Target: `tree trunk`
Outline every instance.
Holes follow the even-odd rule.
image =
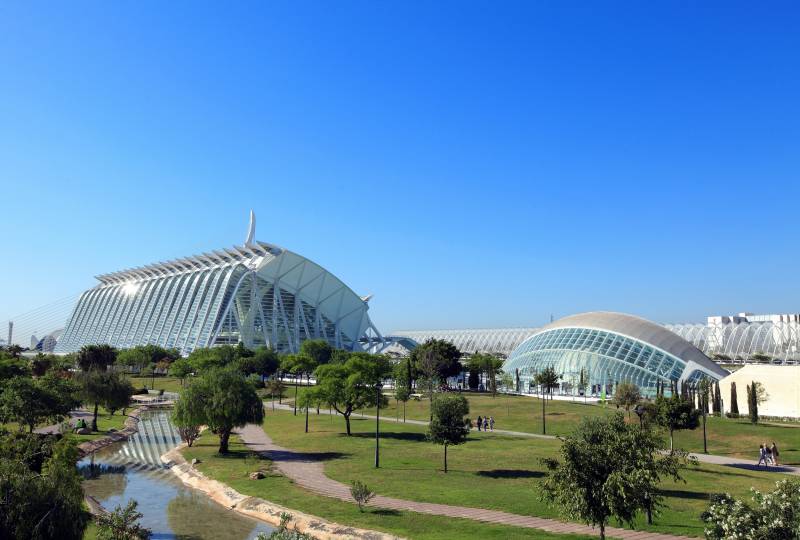
[[[305,420],[305,433],[308,433],[309,419],[309,407],[307,406],[304,408],[306,409]]]
[[[406,420],[406,401],[404,401],[403,412],[403,421],[405,424]]]
[[[347,437],[351,435],[350,414],[351,413],[345,413],[344,416],[346,424],[346,431]]]
[[[669,431],[670,433],[670,451],[673,452],[674,450],[674,436],[673,438],[674,431],[671,427]]]
[[[229,446],[230,430],[226,429],[220,431],[219,435],[220,443],[218,451],[219,454],[227,454],[229,450]]]
[[[544,395],[542,395],[542,412],[543,428],[542,426],[543,431],[542,432],[544,436],[546,433],[546,415],[545,406],[546,400]]]
[[[93,432],[97,432],[97,427],[98,407],[98,403],[94,403],[93,417],[92,424],[91,428]]]
[[[605,524],[606,523],[602,522],[599,524],[600,530],[600,540],[605,540]]]
[[[444,446],[444,472],[446,473],[448,472],[447,461],[447,449],[448,445],[446,443]]]
[[[298,386],[298,382],[296,378],[295,380],[295,391],[293,409],[293,414],[296,415],[297,413],[297,404]]]

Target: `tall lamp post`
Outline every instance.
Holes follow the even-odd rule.
[[[376,421],[375,444],[375,468],[379,468],[380,464],[379,453],[379,427],[380,411],[382,383],[380,381],[376,383]]]

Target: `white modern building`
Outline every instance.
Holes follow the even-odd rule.
[[[55,348],[56,354],[73,352],[88,344],[107,344],[121,349],[148,343],[176,349],[186,355],[196,348],[241,342],[250,347],[265,345],[286,352],[296,352],[304,339],[323,338],[335,347],[350,350],[367,349],[383,339],[368,316],[368,297],[359,296],[338,278],[311,260],[284,248],[255,240],[255,216],[251,213],[247,239],[243,245],[97,276],[98,284],[81,295]]]

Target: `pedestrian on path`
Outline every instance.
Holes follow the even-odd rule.
[[[489,423],[491,431],[493,431],[494,426],[495,422],[494,417],[493,419],[493,415],[490,419]]]
[[[484,431],[489,431],[489,422],[488,417],[484,417]]]
[[[770,446],[769,446],[765,441],[764,446],[766,457],[766,462],[767,464],[774,463]]]
[[[478,416],[477,419],[477,427],[478,431],[481,431],[482,424],[482,420],[483,421],[481,416]]]
[[[774,465],[778,466],[779,451],[774,441],[773,442],[771,448],[771,452],[773,460]]]
[[[762,445],[759,445],[759,460],[757,464],[757,466],[761,465],[763,461],[765,467],[769,466],[768,465],[767,458],[766,449],[764,444],[760,444]]]

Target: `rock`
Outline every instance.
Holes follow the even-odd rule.
[[[200,460],[195,458],[194,457],[191,461],[191,465],[194,466],[199,463],[200,463]]]
[[[76,433],[80,435],[89,435],[93,432],[87,426],[87,428],[82,428],[78,429]]]
[[[108,431],[108,433],[114,433],[118,431],[114,428],[110,428]]]
[[[262,479],[266,476],[260,471],[256,471],[249,474],[249,478],[252,480],[257,480]]]

